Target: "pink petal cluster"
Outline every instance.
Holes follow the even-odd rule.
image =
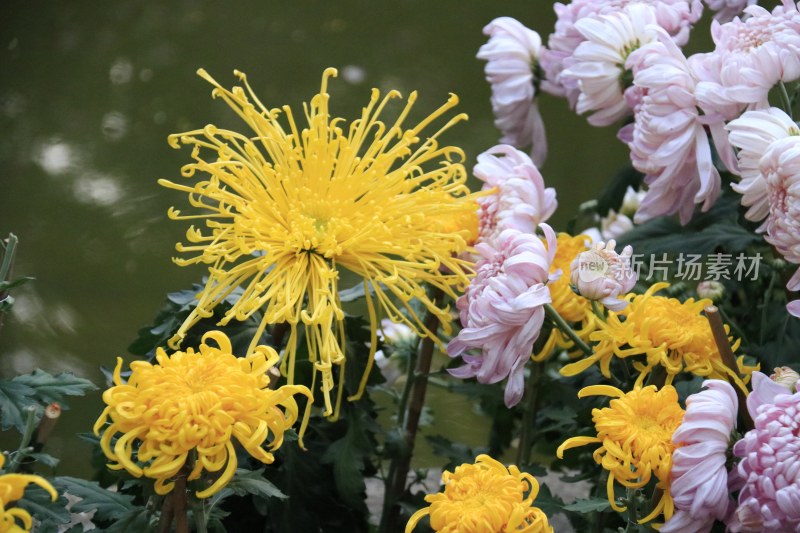
[[[483,33],[489,37],[489,41],[480,48],[477,57],[487,61],[485,69],[486,78],[492,89],[491,103],[495,117],[495,126],[503,133],[500,142],[522,148],[530,145],[533,159],[537,165],[543,164],[547,153],[547,148],[544,124],[535,99],[536,95],[534,71],[542,49],[541,37],[534,31],[529,29],[513,18],[501,17],[492,21],[483,29]]]
[[[585,39],[575,50],[572,56],[572,65],[561,73],[564,82],[576,85],[580,92],[574,109],[580,114],[594,112],[588,119],[589,123],[595,126],[604,126],[609,125],[629,115],[631,110],[625,98],[622,77],[626,70],[626,60],[631,51],[655,39],[656,11],[652,6],[644,4],[631,4],[622,9],[607,15],[597,15],[580,19],[575,23],[575,27]]]
[[[706,380],[703,384],[705,390],[687,397],[686,410],[682,423],[673,435],[672,441],[677,447],[672,456],[670,491],[674,501],[675,513],[660,529],[661,533],[708,532],[716,520],[727,521],[733,502],[729,494],[726,463],[731,433],[736,423],[738,402],[733,388],[728,382],[720,380]]]
[[[704,0],[709,9],[715,12],[714,19],[722,23],[728,22],[736,16],[741,14],[744,9],[748,6],[756,3],[756,0]]]
[[[598,242],[591,249],[581,253],[573,260],[570,266],[571,276],[570,280],[580,295],[590,300],[598,300],[607,308],[618,313],[630,303],[620,297],[631,291],[637,280],[637,276],[631,267],[632,247],[626,245],[620,255],[614,250],[616,243],[612,238],[608,243]]]
[[[556,191],[552,188],[545,188],[544,179],[528,155],[508,145],[498,145],[477,156],[478,162],[473,170],[474,175],[484,183],[483,190],[496,188],[496,193],[479,198],[479,235],[477,241],[492,244],[505,229],[516,229],[523,233],[534,233],[539,224],[546,221],[554,212],[557,206]]]
[[[754,429],[747,432],[743,438],[734,445],[734,454],[741,459],[738,465],[738,474],[744,483],[739,495],[737,508],[728,525],[731,532],[800,531],[800,393],[790,393],[785,387],[772,381],[766,375],[755,371],[752,376],[753,391],[747,398],[747,408],[754,421]]]
[[[683,224],[691,219],[696,204],[702,204],[704,210],[709,209],[720,195],[721,180],[712,160],[711,147],[704,126],[709,128],[723,160],[730,166],[735,165],[722,120],[701,114],[695,94],[698,79],[688,60],[665,32],[659,31],[659,40],[644,46],[631,54],[627,63],[634,71],[634,84],[642,90],[644,95],[636,111],[630,149],[633,166],[645,175],[648,192],[634,218],[635,222],[640,223],[654,217],[678,213]]]
[[[759,222],[765,219],[770,213],[769,194],[766,180],[760,169],[760,162],[769,147],[777,140],[800,135],[800,129],[788,115],[778,108],[771,108],[764,110],[748,111],[727,125],[731,145],[738,149],[738,166],[741,179],[739,183],[732,185],[733,189],[743,195],[742,204],[750,208],[745,216],[748,220]],[[758,229],[765,232],[766,224]]]
[[[783,5],[775,8],[772,12],[755,5],[747,7],[744,11],[748,16],[744,19],[736,18],[724,24],[712,23],[712,36],[716,45],[714,52],[698,55],[697,71],[702,81],[698,88],[698,97],[705,108],[716,110],[730,120],[738,116],[745,107],[756,108],[768,107],[767,93],[780,81],[788,82],[800,79],[800,14],[793,1],[784,0]]]
[[[557,96],[567,97],[572,107],[576,104],[580,92],[574,79],[566,79],[562,77],[563,71],[571,67],[574,62],[573,55],[576,48],[586,39],[576,27],[578,21],[585,18],[612,14],[621,10],[630,4],[641,3],[652,5],[655,10],[657,24],[661,27],[681,46],[687,42],[691,28],[701,17],[703,8],[700,0],[574,0],[568,4],[556,3],[554,7],[557,17],[554,34],[549,35],[547,48],[542,50],[540,63],[546,77],[542,84],[542,89]]]
[[[496,383],[508,377],[504,397],[505,404],[510,407],[517,404],[522,398],[524,390],[524,367],[531,355],[533,345],[540,333],[544,318],[544,304],[552,302],[547,283],[552,280],[549,273],[556,249],[556,234],[547,224],[540,224],[547,240],[547,246],[534,234],[522,233],[513,229],[503,230],[493,246],[487,243],[478,243],[476,248],[483,258],[476,263],[476,275],[463,295],[456,301],[463,329],[449,343],[447,349],[451,357],[461,356],[466,365],[449,371],[453,375],[460,378],[476,377],[479,383]],[[478,348],[481,355],[470,355],[463,352]]]

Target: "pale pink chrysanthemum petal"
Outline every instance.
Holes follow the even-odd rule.
[[[552,188],[545,188],[544,179],[529,156],[509,145],[498,145],[477,156],[478,162],[473,170],[474,175],[484,182],[483,190],[497,188],[497,193],[479,198],[479,233],[477,241],[491,244],[505,229],[516,229],[524,233],[534,233],[539,224],[546,221],[554,212],[557,206],[556,191]]]
[[[739,480],[743,483],[739,495],[736,511],[726,524],[731,532],[796,531],[800,529],[800,393],[791,394],[787,389],[773,382],[761,372],[754,372],[752,376],[753,391],[748,397],[747,406],[754,423],[754,429],[750,430],[733,446],[734,455],[740,458],[737,468]]]
[[[708,532],[716,520],[724,521],[728,517],[731,500],[728,490],[728,473],[725,466],[731,433],[735,426],[738,402],[733,387],[727,382],[720,380],[706,380],[703,384],[705,390],[687,397],[687,406],[683,421],[673,435],[673,441],[677,447],[672,456],[671,479],[670,488],[676,512],[660,529],[661,533],[696,532]]]
[[[575,109],[579,114],[592,113],[588,118],[589,123],[595,126],[604,126],[609,125],[631,114],[631,110],[624,95],[625,88],[622,84],[622,77],[626,70],[626,60],[631,51],[655,39],[656,14],[654,7],[644,4],[632,4],[614,13],[582,18],[575,23],[575,27],[585,39],[575,50],[572,56],[572,65],[562,73],[562,79],[574,81],[579,91]]]
[[[491,103],[495,117],[495,126],[503,133],[500,141],[520,148],[530,146],[533,159],[537,165],[543,164],[547,153],[547,148],[544,124],[536,101],[534,73],[535,66],[538,62],[542,47],[540,35],[513,18],[501,17],[492,21],[483,29],[483,33],[489,36],[489,41],[480,48],[477,57],[487,61],[485,69],[486,78],[492,89]]]
[[[539,335],[544,319],[544,304],[552,302],[547,283],[553,279],[549,272],[556,248],[555,232],[546,224],[540,224],[547,241],[547,246],[534,234],[522,233],[514,229],[509,229],[500,234],[494,246],[484,243],[475,246],[484,258],[476,263],[476,275],[457,303],[463,328],[449,343],[447,349],[451,357],[461,356],[466,365],[449,371],[453,375],[460,378],[476,377],[479,383],[495,383],[507,378],[504,400],[509,408],[521,400],[524,390],[524,365],[531,355],[533,345]],[[473,349],[480,349],[480,356],[463,353]]]
[[[616,244],[612,238],[608,243],[598,242],[591,249],[581,253],[573,260],[570,266],[571,277],[570,281],[580,295],[590,300],[600,301],[605,307],[613,311],[618,312],[625,308],[629,302],[621,298],[632,289],[638,278],[631,265],[632,247],[627,245],[619,255],[614,249]]]
[[[634,218],[635,222],[640,223],[655,217],[678,213],[683,224],[690,220],[696,204],[701,204],[704,211],[709,209],[720,195],[721,180],[712,160],[710,144],[704,126],[712,130],[723,128],[723,122],[710,122],[709,117],[701,116],[694,94],[697,81],[686,57],[664,32],[660,31],[658,41],[644,46],[630,54],[628,61],[634,72],[634,83],[646,92],[635,115],[633,139],[629,144],[633,166],[645,175],[648,191]]]
[[[701,18],[703,7],[700,0],[574,0],[568,4],[557,3],[553,6],[557,16],[554,32],[548,37],[548,46],[542,50],[540,64],[545,75],[541,85],[542,90],[554,95],[567,98],[571,107],[575,106],[580,92],[575,79],[569,79],[562,76],[564,70],[570,68],[574,62],[572,55],[585,38],[576,27],[577,22],[585,18],[612,14],[620,11],[628,5],[641,3],[650,5],[655,9],[656,23],[670,35],[679,47],[687,43],[691,27]]]
[[[713,53],[699,54],[696,69],[701,82],[698,88],[698,99],[704,110],[720,112],[726,120],[734,119],[746,106],[752,109],[769,107],[767,94],[779,81],[790,82],[800,78],[800,14],[795,3],[786,1],[771,12],[754,4],[744,10],[748,17],[742,19],[738,17],[724,24],[712,22],[712,36],[716,45]]]
[[[715,12],[714,19],[722,23],[728,22],[736,16],[740,15],[747,6],[755,4],[757,0],[704,0],[709,9]]]
[[[749,208],[745,215],[748,220],[759,222],[765,219],[769,214],[769,195],[766,181],[759,168],[759,162],[771,144],[777,140],[793,136],[800,136],[800,129],[794,121],[780,109],[774,107],[764,110],[748,111],[727,125],[730,144],[738,149],[738,166],[742,181],[732,185],[733,189],[743,195],[742,204]],[[758,229],[765,232],[766,224]]]

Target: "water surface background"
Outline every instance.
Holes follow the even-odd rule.
[[[488,85],[475,54],[485,39],[480,29],[496,16],[511,15],[546,36],[552,29],[554,17],[549,1],[464,2],[402,0],[390,3],[349,0],[281,2],[188,0],[169,2],[121,0],[110,2],[79,0],[59,3],[11,0],[0,6],[0,201],[0,236],[12,231],[21,238],[15,273],[37,279],[15,293],[18,301],[0,333],[0,373],[6,377],[40,368],[52,373],[69,370],[103,385],[100,365],[112,366],[142,326],[151,321],[168,292],[187,288],[202,276],[203,268],[180,268],[173,264],[174,243],[182,239],[186,225],[166,219],[168,206],[185,204],[181,194],[157,186],[157,178],[179,179],[179,167],[190,159],[188,151],[173,150],[165,142],[169,134],[210,124],[240,128],[238,120],[222,101],[210,99],[210,86],[194,74],[202,66],[226,86],[234,84],[233,68],[246,71],[254,88],[268,106],[298,105],[318,92],[322,70],[330,65],[339,68],[341,76],[330,85],[333,115],[354,117],[368,100],[370,88],[420,91],[414,117],[422,118],[456,92],[471,119],[447,132],[444,141],[463,147],[470,169],[477,154],[495,144],[500,134],[493,128]],[[561,229],[580,203],[592,198],[627,157],[626,148],[614,139],[614,129],[596,129],[567,111],[566,102],[545,96],[541,102],[552,151],[542,171],[548,184],[557,188],[560,207],[552,222]],[[57,473],[81,474],[89,448],[74,433],[89,430],[101,408],[100,391],[73,403],[47,448],[64,460]],[[470,410],[447,399],[433,404],[437,433],[460,435],[478,445],[485,426]],[[8,432],[0,442],[7,449],[15,445],[16,434]]]

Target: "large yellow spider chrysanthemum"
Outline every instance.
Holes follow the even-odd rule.
[[[594,460],[609,472],[607,491],[609,502],[615,511],[624,512],[626,508],[617,504],[614,495],[614,481],[633,489],[645,487],[655,475],[656,481],[655,489],[660,491],[660,497],[651,513],[640,520],[640,524],[648,522],[663,512],[664,519],[668,520],[674,512],[674,505],[669,489],[669,481],[673,449],[672,436],[683,420],[684,410],[680,407],[676,390],[668,384],[658,391],[655,386],[637,387],[626,394],[613,386],[596,385],[583,388],[578,394],[579,398],[597,395],[613,397],[609,407],[592,410],[593,421],[597,432],[597,437],[578,436],[567,439],[557,450],[557,456],[563,459],[563,452],[568,449],[594,443],[602,444],[593,453]]]
[[[21,508],[7,508],[8,504],[23,498],[25,489],[30,484],[38,485],[49,493],[54,502],[57,498],[57,493],[51,484],[45,479],[37,475],[17,474],[0,475],[0,533],[7,533],[26,532],[30,530],[33,524],[31,515],[25,510]],[[5,465],[5,456],[0,453],[0,470]]]
[[[539,491],[539,484],[532,475],[520,472],[516,466],[505,466],[487,455],[478,455],[475,464],[462,464],[452,472],[445,471],[442,477],[444,492],[428,495],[424,498],[431,506],[419,510],[411,517],[404,532],[410,533],[424,516],[430,515],[430,524],[434,531],[444,533],[509,533],[514,532],[537,533],[552,532],[545,513],[532,505]]]
[[[649,373],[657,366],[662,366],[666,372],[666,383],[670,385],[675,375],[685,371],[703,377],[726,380],[730,378],[736,381],[742,390],[746,390],[744,383],[723,363],[707,318],[701,314],[712,302],[707,299],[695,300],[691,298],[683,302],[676,299],[654,294],[670,285],[667,283],[655,283],[642,295],[629,294],[624,298],[632,302],[620,313],[610,312],[606,322],[598,324],[597,330],[590,335],[590,339],[597,342],[593,355],[561,368],[561,374],[567,376],[576,375],[598,361],[603,375],[610,378],[610,364],[614,356],[622,358],[644,355],[644,361],[638,360],[632,364],[640,373],[635,384],[640,387]],[[738,361],[739,371],[747,377],[759,367],[746,366],[741,356]],[[732,347],[734,351],[739,347],[740,341],[736,340]]]
[[[576,332],[579,337],[585,341],[589,339],[589,335],[596,329],[599,319],[593,312],[591,301],[576,293],[570,285],[570,265],[579,254],[589,249],[587,242],[591,242],[585,235],[571,236],[566,233],[559,233],[557,239],[557,247],[555,256],[550,269],[551,274],[561,269],[561,277],[548,285],[552,299],[552,306],[562,318],[571,323],[578,324]],[[547,358],[555,347],[570,350],[574,349],[574,343],[569,339],[557,328],[553,328],[543,348],[533,356],[533,361],[541,361]]]
[[[272,463],[275,457],[262,446],[268,441],[270,451],[282,445],[285,431],[298,420],[298,406],[293,396],[300,393],[311,399],[311,392],[304,386],[283,386],[275,390],[270,389],[268,371],[278,362],[278,355],[271,347],[259,346],[245,358],[234,357],[229,339],[220,330],[205,333],[198,353],[191,348],[168,355],[160,347],[156,353],[157,365],[138,360],[131,363],[131,374],[126,384],[121,381],[122,358],[118,359],[114,374],[114,385],[103,393],[103,399],[107,406],[95,424],[95,434],[103,433],[100,443],[104,453],[113,462],[108,468],[124,469],[136,477],[143,476],[155,479],[155,491],[162,495],[172,490],[175,476],[189,463],[188,481],[198,479],[203,471],[222,472],[214,483],[196,493],[199,498],[211,496],[231,480],[237,466],[234,438],[254,458],[266,464]],[[206,344],[208,340],[216,342],[217,348]],[[103,427],[109,418],[112,423]]]
[[[349,125],[329,114],[327,84],[337,70],[325,70],[320,91],[303,110],[308,126],[299,130],[290,107],[268,109],[256,98],[243,73],[235,72],[244,86],[226,90],[201,69],[199,75],[214,85],[213,96],[222,98],[253,131],[246,135],[210,126],[170,137],[171,146],[191,145],[194,162],[181,169],[185,178],[201,173],[205,178],[189,187],[161,179],[161,185],[188,193],[190,204],[200,209],[200,214],[186,216],[170,209],[170,219],[204,219],[206,231],[191,226],[186,236],[191,245],[177,244],[177,251],[197,254],[190,258],[174,260],[180,265],[199,263],[209,264],[209,279],[196,307],[170,342],[175,348],[192,325],[212,312],[237,286],[244,291],[219,324],[263,313],[251,350],[268,324],[289,323],[291,332],[286,357],[281,366],[293,384],[298,323],[304,325],[309,357],[322,380],[326,414],[333,412],[330,392],[334,388],[332,366],[345,364],[343,313],[338,293],[341,267],[362,276],[372,328],[371,354],[356,397],[362,395],[377,344],[378,312],[382,309],[393,321],[407,323],[418,335],[431,337],[444,349],[436,335],[426,327],[409,302],[414,298],[437,317],[448,335],[452,316],[425,292],[426,283],[453,297],[469,280],[472,263],[458,257],[476,230],[477,204],[465,185],[466,173],[462,165],[452,159],[464,159],[460,148],[438,146],[438,135],[467,115],[456,115],[431,136],[420,137],[424,128],[458,103],[453,94],[447,103],[412,128],[403,126],[417,95],[412,93],[396,120],[388,125],[378,120],[387,103],[401,94],[393,90],[382,98],[376,88],[360,117]]]

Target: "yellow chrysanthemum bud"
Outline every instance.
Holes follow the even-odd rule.
[[[445,471],[442,477],[444,492],[428,495],[424,498],[431,505],[416,512],[409,521],[404,532],[411,533],[421,519],[429,514],[432,530],[443,533],[538,533],[553,532],[545,514],[533,504],[539,489],[538,483],[532,475],[520,472],[516,466],[506,467],[487,455],[478,455],[475,464],[464,464],[457,467],[453,473]]]
[[[124,469],[136,477],[145,476],[156,480],[155,489],[158,494],[167,494],[173,487],[175,477],[188,461],[191,453],[197,454],[187,480],[199,479],[203,471],[222,473],[209,487],[197,492],[199,499],[211,496],[231,480],[237,466],[234,439],[254,458],[266,464],[273,463],[273,455],[262,446],[267,442],[272,452],[282,444],[285,431],[297,421],[299,410],[293,395],[301,394],[313,400],[309,389],[303,386],[284,386],[275,390],[269,389],[269,370],[278,362],[278,355],[271,347],[259,346],[246,358],[234,357],[229,339],[220,330],[205,333],[199,352],[189,349],[168,355],[161,349],[157,349],[156,364],[140,361],[131,362],[131,374],[126,384],[121,381],[122,358],[119,358],[114,374],[114,385],[103,393],[103,399],[107,406],[95,424],[95,434],[102,434],[101,449],[112,462],[108,468]],[[216,347],[208,345],[207,341],[215,341]],[[103,427],[110,418],[110,425]]]

